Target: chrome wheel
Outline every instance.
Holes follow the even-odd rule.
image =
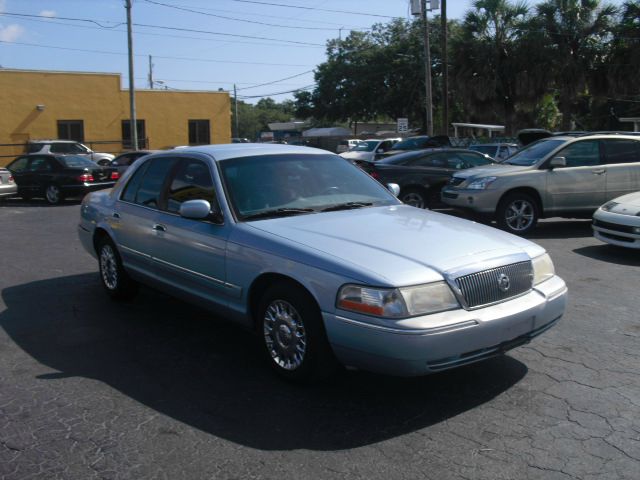
[[[273,361],[280,367],[288,371],[297,370],[303,363],[307,349],[307,338],[302,317],[290,302],[276,299],[272,301],[265,310],[263,321],[263,331],[266,347]]]
[[[511,230],[519,232],[526,231],[531,227],[535,220],[535,208],[533,204],[526,200],[522,199],[518,199],[510,203],[505,210],[505,223]]]
[[[110,290],[116,290],[118,286],[118,268],[116,256],[111,245],[105,243],[100,252],[100,271],[103,283]]]
[[[423,195],[417,192],[412,191],[405,194],[401,197],[402,202],[408,205],[423,209],[425,206],[425,201]]]
[[[60,191],[59,187],[58,187],[54,185],[50,185],[46,188],[45,193],[45,197],[48,203],[53,204],[58,204],[61,198]]]

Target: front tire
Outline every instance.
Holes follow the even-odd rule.
[[[99,242],[97,250],[99,263],[99,270],[101,282],[110,297],[115,300],[128,300],[134,297],[138,290],[138,286],[136,282],[131,279],[123,268],[120,256],[113,242],[108,238],[104,238]]]
[[[522,235],[530,233],[535,227],[539,218],[539,208],[537,202],[532,196],[525,193],[513,193],[508,195],[500,201],[497,210],[497,222],[500,228],[516,235]]]
[[[284,379],[295,382],[307,382],[327,377],[337,368],[337,362],[329,345],[319,308],[309,293],[293,283],[280,283],[268,288],[260,300],[257,312],[260,329],[261,342],[271,368]]]
[[[402,202],[408,205],[423,209],[427,207],[427,197],[426,193],[422,190],[417,188],[409,188],[402,191],[399,198]]]
[[[45,200],[51,205],[56,205],[61,203],[64,198],[61,189],[57,185],[51,184],[46,187],[44,192]]]

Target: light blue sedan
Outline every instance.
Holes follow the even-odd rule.
[[[527,342],[555,324],[565,311],[567,289],[544,249],[530,241],[469,221],[404,205],[388,190],[343,158],[322,150],[282,145],[237,144],[187,148],[150,155],[137,160],[112,190],[91,193],[83,199],[78,233],[86,250],[98,259],[101,281],[107,293],[115,299],[132,298],[140,282],[208,308],[259,333],[269,365],[289,380],[307,380],[325,376],[340,364],[372,371],[407,376],[423,375],[492,357]]]

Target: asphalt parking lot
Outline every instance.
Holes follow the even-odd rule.
[[[255,337],[182,302],[146,289],[131,303],[113,304],[102,291],[97,276],[97,263],[82,248],[75,234],[80,205],[71,201],[57,207],[11,200],[0,203],[0,478],[135,479],[408,478],[459,479],[640,479],[640,252],[611,248],[593,239],[588,220],[544,220],[530,238],[547,248],[570,290],[570,303],[563,321],[544,335],[503,357],[428,377],[400,379],[349,371],[320,386],[294,387],[275,378],[260,356]]]

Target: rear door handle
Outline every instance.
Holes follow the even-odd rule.
[[[164,225],[160,224],[156,224],[151,228],[155,231],[164,232],[166,232],[166,228]]]
[[[595,175],[601,175],[607,172],[606,171],[605,169],[599,169],[597,170],[592,170],[592,173]]]
[[[113,212],[112,215],[112,217],[116,219],[120,219],[121,218],[119,213],[117,212]]]

